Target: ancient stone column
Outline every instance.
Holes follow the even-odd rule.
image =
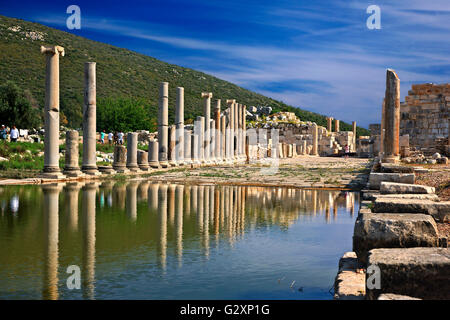
[[[312,151],[312,155],[317,156],[318,154],[318,128],[316,123],[313,123],[312,130],[313,128],[313,136]]]
[[[220,157],[222,160],[222,162],[226,162],[226,118],[223,114],[220,118],[220,123],[221,123],[220,127],[221,143],[220,153]]]
[[[247,161],[246,148],[246,140],[247,142],[246,135],[246,120],[247,110],[245,105],[243,105],[242,120],[242,135],[243,133],[242,142],[242,155],[245,161],[246,159]]]
[[[340,120],[336,119],[335,120],[335,132],[340,132]]]
[[[140,170],[144,171],[148,171],[149,169],[148,156],[148,152],[142,150],[138,150],[137,153],[137,159],[138,165]]]
[[[217,163],[221,163],[222,162],[221,151],[222,145],[221,147],[222,142],[221,127],[221,109],[220,111],[221,105],[221,100],[217,98],[214,112],[215,124],[215,142],[214,155],[217,162]]]
[[[232,142],[232,138],[231,119],[231,107],[230,107],[226,116],[225,138],[225,158],[227,163],[231,163],[232,159],[231,154]]]
[[[100,175],[96,163],[97,154],[96,156],[96,62],[86,62],[84,68],[85,77],[84,75],[85,88],[84,95],[83,118],[83,155],[82,170],[85,174],[92,175]]]
[[[243,106],[242,104],[238,104],[237,113],[237,139],[238,143],[237,154],[239,160],[243,160],[242,153],[242,110]]]
[[[169,163],[170,166],[177,166],[176,155],[176,127],[175,125],[171,125],[170,127],[169,125],[169,147],[168,151]]]
[[[332,124],[333,118],[331,117],[327,117],[327,129],[328,133],[331,133],[332,131]]]
[[[185,132],[184,129],[184,87],[177,87],[176,108],[175,122],[176,128],[176,138],[175,153],[176,155],[175,160],[178,165],[184,165],[185,163],[184,159],[185,151],[184,144],[185,146],[184,139]]]
[[[149,166],[153,168],[159,168],[159,152],[158,141],[156,140],[151,140],[149,141],[148,152],[149,162]]]
[[[384,154],[382,162],[389,163],[396,163],[399,159],[399,143],[400,121],[400,80],[394,70],[389,69],[387,70],[386,81],[385,106],[385,117]]]
[[[302,155],[307,155],[307,141],[305,140],[303,140],[302,153]]]
[[[184,158],[183,160],[185,165],[190,165],[192,164],[192,160],[191,147],[192,149],[191,143],[191,139],[192,131],[190,130],[184,130]]]
[[[127,149],[124,146],[120,145],[116,145],[114,149],[114,158],[113,167],[116,172],[121,173],[125,173],[129,172],[129,170],[126,166],[127,153]]]
[[[238,123],[239,115],[238,111],[239,107],[239,104],[235,102],[234,107],[234,151],[234,158],[237,162],[239,159],[239,138],[238,134],[239,130],[239,121]]]
[[[59,46],[49,47],[41,46],[41,53],[46,55],[46,85],[44,115],[45,138],[44,139],[44,166],[42,174],[42,177],[51,178],[64,178],[59,167],[59,99],[59,55],[64,56],[64,48]]]
[[[210,113],[211,115],[210,109],[211,103],[212,93],[208,93],[204,92],[203,91],[202,96],[204,102],[204,106],[203,111],[205,120],[204,135],[204,140],[203,144],[204,148],[204,158],[206,163],[210,163]]]
[[[66,143],[65,160],[64,175],[71,177],[80,177],[84,174],[80,171],[79,164],[79,135],[78,131],[74,130],[70,130],[66,132]]]
[[[353,139],[353,145],[352,152],[356,152],[356,138],[357,130],[356,121],[353,121],[352,123]]]
[[[204,118],[198,115],[197,119],[194,124],[194,133],[192,136],[192,149],[191,156],[192,154],[193,164],[196,166],[201,164],[202,159],[203,145],[202,141],[203,137],[203,130],[204,126],[203,124]]]
[[[383,98],[382,107],[382,113],[380,131],[380,151],[379,155],[380,159],[383,157],[384,151],[384,142],[385,124],[385,98]]]
[[[235,126],[234,128],[235,123],[234,119],[235,113],[235,100],[233,99],[229,99],[226,101],[229,108],[228,116],[229,128],[229,147],[229,154],[228,156],[230,161],[231,161],[235,160],[234,155],[234,145],[235,147],[234,140],[234,132]]]
[[[168,105],[168,82],[161,82],[159,89],[159,97],[158,120],[158,138],[159,156],[158,154],[159,165],[164,168],[168,167]]]
[[[137,172],[140,171],[139,168],[137,161],[138,139],[138,133],[130,132],[127,136],[127,153],[126,166],[129,170],[133,172]]]
[[[215,120],[211,120],[210,123],[210,157],[211,163],[216,163],[217,161],[215,157],[216,141]]]

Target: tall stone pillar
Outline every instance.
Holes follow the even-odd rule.
[[[239,121],[238,123],[239,114],[238,109],[239,111],[239,105],[241,104],[235,103],[234,106],[234,134],[235,140],[234,138],[235,143],[234,148],[234,158],[237,162],[239,159],[239,138],[238,134],[239,130]]]
[[[159,89],[158,124],[158,143],[159,151],[158,155],[159,165],[164,168],[166,168],[169,166],[168,161],[168,86],[168,82],[161,82]]]
[[[226,162],[226,141],[227,143],[226,136],[226,118],[223,114],[220,118],[221,126],[220,124],[221,143],[220,157],[221,157],[223,163]]]
[[[159,168],[159,150],[158,141],[156,140],[151,140],[149,141],[148,152],[149,162],[149,166],[153,168]]]
[[[175,120],[176,130],[176,139],[175,152],[176,156],[175,159],[177,164],[181,166],[185,164],[184,158],[185,152],[184,144],[185,146],[184,137],[185,133],[184,128],[184,87],[177,87],[176,110]]]
[[[340,132],[340,120],[336,119],[335,120],[335,132]]]
[[[204,138],[203,142],[204,150],[204,155],[205,163],[210,163],[210,125],[211,103],[212,93],[208,93],[204,92],[203,91],[202,96],[204,103],[203,113],[204,113],[204,122],[205,126],[204,129]]]
[[[59,46],[49,47],[41,46],[41,53],[46,55],[46,83],[44,115],[45,132],[44,145],[44,167],[41,176],[48,178],[64,178],[59,167],[59,99],[59,55],[64,56],[64,48]]]
[[[237,113],[237,138],[238,144],[237,155],[239,160],[241,161],[243,160],[242,153],[242,112],[243,106],[242,104],[238,104]]]
[[[229,99],[226,101],[229,108],[228,116],[229,124],[229,150],[229,154],[228,156],[230,161],[234,161],[235,160],[234,155],[234,146],[235,148],[234,139],[234,134],[235,126],[234,128],[235,122],[234,123],[235,109],[235,99]]]
[[[211,140],[210,145],[210,153],[211,157],[210,159],[212,163],[216,163],[217,161],[215,156],[216,142],[216,132],[215,128],[216,124],[215,125],[215,120],[211,120],[210,123],[210,136]]]
[[[116,145],[114,149],[114,160],[113,165],[114,171],[115,169],[117,173],[125,173],[129,172],[129,170],[126,166],[127,150],[124,146],[120,145]]]
[[[170,127],[169,125],[169,148],[168,152],[169,160],[169,165],[174,167],[178,165],[176,159],[176,142],[177,144],[176,138],[176,127],[175,125],[171,125]]]
[[[203,153],[204,149],[203,150],[204,132],[204,117],[198,116],[194,126],[194,137],[192,146],[193,156],[193,164],[195,165],[199,165],[204,163]]]
[[[357,130],[356,121],[353,121],[352,124],[353,140],[353,145],[352,152],[356,152],[356,138]]]
[[[185,165],[192,165],[192,160],[191,147],[192,149],[191,143],[191,139],[192,131],[190,130],[184,130],[184,158],[183,160]]]
[[[100,175],[96,163],[97,154],[96,156],[96,62],[86,62],[84,68],[85,75],[84,77],[85,87],[83,113],[83,155],[82,170],[85,174],[92,175]]]
[[[316,123],[313,123],[313,127],[312,125],[313,131],[313,136],[312,151],[312,155],[317,156],[318,154],[318,128]]]
[[[245,105],[243,105],[242,116],[242,135],[243,133],[242,140],[242,148],[241,150],[243,159],[246,161],[247,160],[246,149],[246,140],[247,142],[246,135],[246,118],[247,110]]]
[[[327,117],[327,129],[328,133],[331,133],[332,131],[332,125],[333,117]]]
[[[80,177],[84,174],[80,171],[79,164],[79,135],[78,131],[74,130],[70,130],[66,132],[66,144],[65,161],[65,165],[63,173],[69,177]]]
[[[221,155],[222,144],[221,123],[221,100],[217,98],[214,112],[215,124],[215,144],[214,153],[216,160],[217,163],[222,163],[223,159]]]
[[[379,154],[380,160],[383,156],[384,152],[384,144],[385,126],[385,98],[383,98],[382,107],[382,113],[380,131],[380,152]]]
[[[126,166],[130,171],[135,172],[139,172],[140,170],[137,162],[138,140],[138,133],[133,132],[129,132],[127,136],[127,151]]]
[[[398,161],[400,156],[399,147],[400,119],[400,81],[394,70],[389,69],[387,70],[386,81],[385,106],[385,117],[384,154],[382,162],[389,163],[394,163]]]

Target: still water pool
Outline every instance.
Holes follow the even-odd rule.
[[[0,299],[332,299],[332,288],[339,258],[345,252],[351,250],[354,221],[359,205],[359,192],[308,190],[287,188],[165,184],[146,181],[108,182],[98,183],[67,183],[63,185],[23,186],[0,187]],[[66,268],[75,265],[81,272],[81,289],[68,289],[67,280],[71,275]]]

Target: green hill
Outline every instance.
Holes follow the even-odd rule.
[[[130,97],[142,99],[150,106],[150,114],[156,118],[159,81],[169,81],[169,121],[173,122],[175,97],[175,88],[180,86],[185,88],[185,119],[191,119],[202,113],[201,91],[213,92],[213,97],[222,99],[222,106],[225,99],[234,99],[248,106],[255,105],[269,105],[276,111],[294,111],[303,121],[313,121],[325,127],[326,121],[324,116],[287,105],[281,102],[264,96],[204,73],[160,61],[154,58],[125,49],[94,41],[39,24],[12,18],[0,16],[0,67],[1,83],[10,80],[15,82],[18,86],[27,91],[33,104],[42,109],[44,101],[45,69],[45,58],[40,52],[40,45],[59,45],[65,48],[65,56],[60,59],[60,85],[61,113],[71,127],[80,127],[82,118],[84,61],[97,61],[97,98],[106,98]],[[352,130],[349,124],[341,122],[341,130]],[[368,135],[367,129],[358,128],[358,135]]]

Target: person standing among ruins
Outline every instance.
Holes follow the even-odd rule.
[[[123,140],[124,134],[121,130],[118,134],[118,143],[119,145],[123,145]]]
[[[108,135],[108,139],[109,145],[112,145],[113,143],[114,134],[111,132],[109,132]]]
[[[105,134],[106,134],[104,130],[103,130],[100,135],[100,140],[101,144],[104,144]]]
[[[7,131],[4,125],[2,125],[0,131],[0,139],[2,140],[6,140],[7,138]]]
[[[347,143],[344,148],[345,152],[345,158],[347,159],[348,158],[349,150],[349,146]]]
[[[17,128],[14,126],[12,126],[12,128],[10,132],[10,138],[11,142],[16,142],[19,136],[19,132]]]

